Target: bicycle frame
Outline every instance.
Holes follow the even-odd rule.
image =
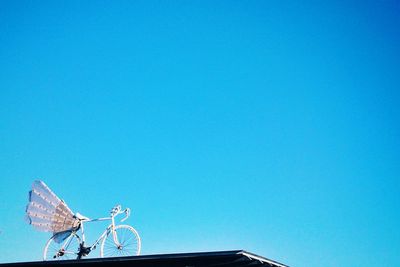
[[[84,245],[86,241],[85,239],[84,222],[91,222],[102,221],[111,220],[111,224],[107,226],[107,227],[105,230],[95,242],[89,248],[90,251],[94,249],[99,244],[101,240],[107,236],[110,232],[111,231],[113,231],[115,227],[115,221],[113,217],[106,217],[102,218],[99,218],[91,220],[85,221],[86,220],[81,221],[80,229],[81,233],[81,248],[85,246]],[[115,234],[113,234],[114,236],[114,243],[115,241],[117,246],[118,244],[118,242],[116,242]]]
[[[114,242],[116,246],[120,246],[117,235],[116,235],[114,230],[116,226],[115,225],[115,219],[114,219],[117,215],[122,213],[126,213],[126,217],[120,221],[126,220],[129,216],[130,212],[129,209],[125,209],[125,210],[121,212],[120,208],[113,212],[110,217],[106,217],[94,219],[90,219],[86,218],[80,219],[80,224],[79,228],[71,233],[66,239],[61,249],[68,247],[73,237],[76,236],[79,241],[80,248],[78,254],[78,259],[89,254],[93,250],[95,249],[98,244],[112,232]],[[85,242],[85,238],[84,223],[91,222],[105,221],[107,220],[111,220],[111,224],[107,226],[105,230],[95,242],[91,246],[87,247],[84,246]],[[76,232],[80,229],[81,235],[81,239]]]

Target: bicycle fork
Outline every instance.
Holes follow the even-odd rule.
[[[117,234],[115,230],[115,224],[114,217],[112,217],[112,222],[111,233],[113,236],[113,238],[114,242],[119,250],[123,249],[122,248],[122,244],[120,244],[118,238]]]

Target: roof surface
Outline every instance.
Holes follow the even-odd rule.
[[[86,259],[80,260],[30,262],[12,263],[0,264],[1,267],[9,267],[30,266],[34,267],[45,266],[79,267],[82,266],[87,267],[94,266],[147,267],[156,267],[160,266],[175,267],[223,267],[227,266],[236,267],[248,266],[273,267],[288,267],[285,265],[277,262],[254,254],[243,250],[237,250],[233,251],[204,252],[194,253],[164,254],[126,257]]]

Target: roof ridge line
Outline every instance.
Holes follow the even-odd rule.
[[[275,265],[281,267],[290,267],[288,266],[273,260],[271,260],[267,258],[257,255],[253,253],[248,252],[244,250],[242,250],[237,253],[240,254],[254,260],[257,260],[264,263],[264,262],[269,264],[271,265]]]

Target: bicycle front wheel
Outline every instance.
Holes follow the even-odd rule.
[[[115,227],[114,234],[111,230],[103,240],[102,240],[100,252],[100,257],[111,257],[132,256],[139,255],[141,248],[141,241],[139,235],[136,230],[132,227],[128,225],[120,225]]]
[[[80,248],[80,239],[76,234],[72,234],[66,238],[63,242],[59,243],[55,241],[55,236],[51,237],[47,242],[44,250],[43,257],[43,261],[58,260],[63,260],[76,259]]]

